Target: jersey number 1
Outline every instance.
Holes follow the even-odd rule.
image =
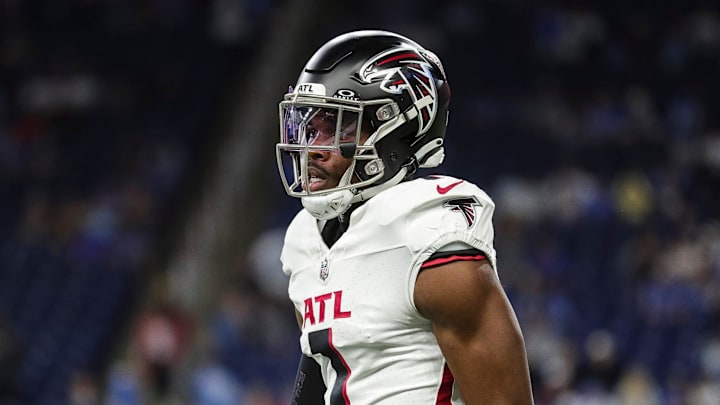
[[[320,354],[330,359],[330,362],[337,375],[335,383],[331,389],[330,405],[349,405],[350,403],[347,394],[347,380],[351,372],[346,362],[342,356],[332,343],[332,328],[329,328],[308,333],[309,346],[313,354]]]

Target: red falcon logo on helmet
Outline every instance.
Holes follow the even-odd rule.
[[[469,230],[475,223],[476,219],[476,206],[482,206],[482,204],[474,197],[463,198],[446,201],[443,205],[443,207],[448,208],[453,212],[457,212],[462,214],[467,224]]]
[[[418,134],[423,133],[429,129],[433,122],[436,115],[437,103],[437,92],[431,71],[431,66],[424,57],[419,54],[413,47],[399,47],[381,53],[370,59],[362,66],[359,72],[359,79],[364,83],[369,83],[381,81],[380,88],[385,91],[392,94],[399,94],[406,90],[413,97],[413,101],[418,110]]]

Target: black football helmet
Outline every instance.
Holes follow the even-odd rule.
[[[303,204],[318,218],[332,218],[344,212],[352,203],[366,199],[412,175],[418,167],[436,167],[442,162],[444,155],[443,143],[446,129],[450,91],[446,76],[440,61],[434,54],[406,37],[387,31],[365,30],[347,33],[332,39],[315,52],[303,69],[296,83],[280,103],[281,140],[276,147],[278,165],[282,180],[289,195],[303,198]],[[311,191],[308,169],[308,154],[317,149],[332,149],[353,161],[336,188]],[[320,141],[313,131],[315,121],[334,127],[335,138]]]

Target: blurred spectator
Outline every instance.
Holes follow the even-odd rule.
[[[657,405],[661,404],[661,394],[658,386],[646,368],[640,365],[629,365],[618,383],[617,390],[619,398],[621,404],[625,405],[638,404]]]
[[[147,391],[150,401],[171,403],[174,393],[172,385],[175,371],[181,367],[192,344],[193,331],[189,316],[179,309],[167,304],[163,304],[158,307],[145,310],[138,318],[134,333],[134,349],[138,357],[138,363],[141,378],[145,382]]]
[[[200,405],[232,405],[244,403],[250,403],[246,397],[245,389],[241,383],[213,354],[202,359],[193,366],[191,378],[191,389],[189,395],[193,403]]]
[[[104,403],[111,405],[131,405],[148,402],[148,398],[137,360],[132,355],[128,358],[122,357],[113,362],[109,368],[104,397]]]
[[[72,405],[99,405],[100,403],[99,386],[92,375],[84,372],[77,372],[72,376],[70,390],[70,398],[69,403]]]

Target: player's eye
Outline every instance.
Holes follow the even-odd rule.
[[[312,126],[308,126],[306,130],[306,140],[308,144],[313,144],[316,140],[318,137],[320,133],[321,132]]]
[[[352,142],[356,139],[357,125],[357,121],[355,120],[344,125],[340,132],[339,137],[341,142]]]

